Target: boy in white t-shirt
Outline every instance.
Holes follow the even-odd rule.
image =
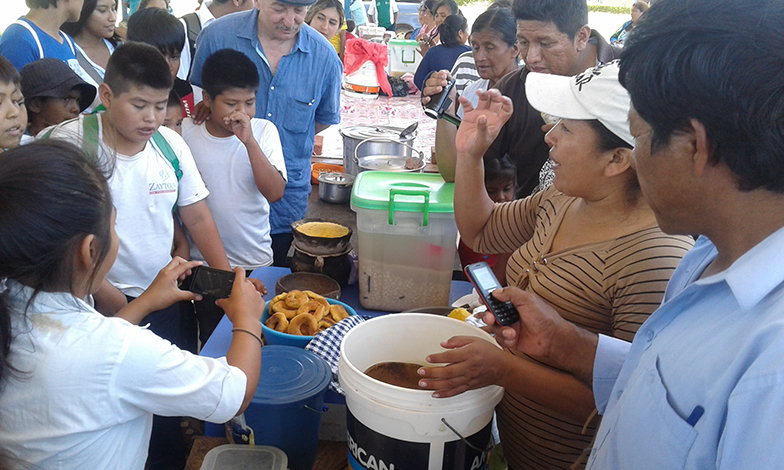
[[[279,136],[275,125],[267,120],[254,118],[259,77],[255,64],[241,52],[230,49],[221,49],[207,58],[202,69],[203,102],[211,109],[211,117],[202,125],[195,125],[191,119],[183,120],[182,136],[190,147],[197,166],[210,191],[207,203],[218,227],[230,264],[250,271],[256,268],[271,265],[273,261],[269,221],[270,203],[282,198],[286,182],[286,170]],[[201,339],[205,341],[222,315],[222,310],[205,315],[203,307],[211,308],[215,302],[206,299],[197,305]],[[191,260],[206,259],[198,247],[191,243]]]
[[[175,206],[184,225],[210,265],[222,269],[231,270],[216,226],[205,199],[209,194],[199,174],[187,144],[173,131],[162,126],[173,81],[167,61],[157,49],[146,44],[129,42],[117,48],[108,62],[104,82],[99,86],[98,94],[106,111],[100,115],[82,116],[43,131],[39,135],[71,141],[82,147],[88,157],[93,156],[112,170],[108,180],[116,213],[115,227],[119,240],[119,251],[115,262],[94,297],[98,310],[111,316],[133,298],[137,297],[150,285],[160,269],[170,262],[174,232],[172,212]],[[179,418],[154,416],[147,467],[153,469],[176,468],[184,465],[187,452],[179,426]],[[174,303],[170,308],[151,313],[141,321],[140,325],[149,324],[151,331],[185,350],[190,346],[181,333],[180,306]]]
[[[120,309],[125,301],[125,296],[136,297],[150,285],[158,270],[169,262],[174,230],[171,212],[175,205],[185,226],[191,233],[193,242],[200,247],[209,265],[223,269],[230,269],[216,226],[205,200],[209,194],[199,174],[187,144],[174,132],[161,125],[165,117],[172,80],[166,60],[154,47],[138,43],[127,43],[117,48],[107,66],[105,81],[99,88],[99,96],[107,111],[97,116],[98,158],[114,167],[109,181],[117,213],[116,229],[121,242],[117,261],[108,274],[107,279],[95,296],[96,304],[102,306],[106,315]],[[66,140],[74,141],[89,151],[90,145],[85,115],[41,133]],[[152,139],[158,133],[176,157],[182,175],[178,176],[173,163],[167,159],[163,147]]]

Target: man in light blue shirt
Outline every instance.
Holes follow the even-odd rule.
[[[588,469],[780,469],[784,464],[784,176],[784,38],[780,32],[784,14],[780,0],[661,0],[645,17],[630,36],[621,59],[620,81],[631,95],[630,130],[636,141],[634,160],[640,186],[661,227],[666,233],[701,234],[695,246],[683,259],[670,280],[662,305],[641,327],[632,344],[586,331],[564,320],[536,296],[511,287],[494,293],[498,301],[512,300],[522,319],[511,327],[494,328],[500,343],[541,359],[591,386],[602,420],[588,463]],[[509,101],[492,91],[464,121],[457,136],[475,131],[473,141],[485,141],[509,115]],[[564,98],[553,90],[553,101]],[[760,38],[758,31],[772,32]]]
[[[307,7],[316,0],[257,0],[258,8],[225,16],[211,23],[199,35],[191,76],[191,83],[201,87],[201,69],[206,58],[219,49],[230,48],[244,52],[258,67],[261,83],[256,98],[256,117],[274,122],[279,132],[289,179],[282,199],[271,205],[270,221],[275,265],[284,265],[292,237],[290,224],[304,217],[310,191],[311,157],[316,134],[330,125],[340,123],[340,92],[342,65],[332,46],[322,35],[303,23]]]

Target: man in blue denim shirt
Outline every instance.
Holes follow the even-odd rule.
[[[219,18],[203,30],[198,39],[191,80],[194,85],[201,86],[201,69],[206,58],[219,49],[229,48],[244,52],[257,66],[261,81],[256,97],[256,117],[269,120],[278,127],[289,179],[282,199],[271,205],[270,221],[275,265],[285,265],[285,257],[292,239],[290,223],[305,217],[310,189],[310,165],[315,135],[330,125],[340,123],[340,90],[342,65],[334,49],[324,37],[303,23],[307,8],[316,0],[258,0],[257,8]]]
[[[659,0],[630,35],[620,61],[620,81],[629,92],[633,106],[629,116],[631,134],[635,138],[634,163],[640,187],[663,232],[702,235],[676,268],[661,305],[641,327],[631,344],[583,330],[562,318],[539,298],[512,287],[493,293],[499,301],[512,300],[522,319],[511,327],[493,328],[500,343],[545,361],[592,387],[597,408],[603,418],[586,468],[599,470],[642,469],[780,469],[784,464],[784,241],[784,35],[784,11],[779,0]],[[467,111],[457,135],[458,157],[492,138],[492,133],[510,116],[511,101],[492,91],[478,103],[478,110]],[[483,383],[461,383],[461,364],[452,364],[448,380],[425,380],[427,386],[444,392],[482,387]],[[555,102],[569,101],[569,95],[550,87],[548,96]],[[553,384],[536,383],[545,390]]]

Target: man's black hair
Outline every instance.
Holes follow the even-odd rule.
[[[127,26],[127,40],[141,42],[154,46],[165,55],[179,55],[182,51],[185,41],[185,31],[179,20],[166,11],[158,8],[148,8],[143,10],[138,10],[129,18]]]
[[[155,89],[171,89],[173,85],[173,79],[166,59],[157,49],[149,45],[137,42],[127,42],[116,49],[108,61],[104,81],[116,96],[128,91],[133,86],[142,87],[146,86]]]
[[[724,163],[736,175],[739,189],[746,191],[761,188],[784,193],[784,28],[784,8],[779,0],[661,0],[644,14],[625,44],[620,63],[620,81],[629,91],[634,109],[651,127],[652,153],[668,144],[673,134],[690,128],[690,122],[693,118],[704,126],[711,146],[713,163]]]
[[[244,53],[231,49],[222,49],[215,52],[205,60],[202,70],[202,85],[205,92],[213,99],[230,88],[257,91],[260,81],[258,71],[255,64]]]
[[[516,21],[536,21],[555,24],[559,31],[568,35],[572,41],[580,29],[588,23],[588,9],[586,0],[513,0],[513,13]]]

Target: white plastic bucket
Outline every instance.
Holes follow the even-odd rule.
[[[383,383],[363,374],[370,366],[383,362],[410,362],[426,365],[425,356],[445,350],[438,343],[453,336],[473,336],[496,344],[492,337],[476,327],[454,319],[435,315],[410,313],[386,315],[362,323],[346,334],[341,344],[339,364],[339,381],[346,395],[347,411],[347,434],[349,467],[353,470],[479,470],[485,469],[494,408],[502,398],[503,390],[500,386],[490,386],[466,392],[455,397],[439,399],[433,398],[431,391],[407,389]]]
[[[346,93],[350,95],[365,98],[377,98],[380,88],[377,75],[377,70],[374,62],[368,60],[356,71],[346,76],[343,85]]]

